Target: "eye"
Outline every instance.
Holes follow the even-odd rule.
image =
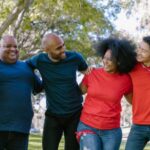
[[[15,45],[6,45],[2,47],[6,48],[17,48],[17,46]]]
[[[3,46],[6,48],[11,48],[11,45],[5,45],[7,46]]]
[[[63,48],[65,44],[63,42],[63,44],[55,49],[59,50]]]

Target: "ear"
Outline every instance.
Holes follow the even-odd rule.
[[[44,52],[48,53],[48,50],[44,50]]]
[[[51,48],[49,47],[45,47],[44,51],[47,53],[49,52]]]

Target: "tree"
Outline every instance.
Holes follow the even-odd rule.
[[[118,12],[119,8],[119,3],[113,2],[112,0],[107,2],[102,0],[100,4],[98,0],[93,0],[93,2],[88,0],[75,0],[77,1],[71,0],[39,0],[33,1],[35,0],[4,0],[0,2],[0,4],[4,8],[0,10],[0,14],[4,14],[0,17],[0,22],[2,23],[0,27],[1,31],[0,34],[10,32],[17,37],[19,43],[19,47],[21,50],[21,58],[23,59],[29,57],[31,53],[35,52],[35,50],[40,49],[40,42],[41,38],[47,31],[59,33],[65,40],[66,47],[71,50],[72,48],[81,52],[86,56],[94,54],[91,50],[91,46],[93,41],[99,37],[113,32],[113,27],[110,21],[110,16],[115,16],[115,12]],[[109,15],[107,14],[107,10],[109,10]]]
[[[25,12],[33,1],[34,0],[24,0],[26,1],[22,0],[19,0],[16,5],[15,9],[13,9],[11,13],[8,15],[6,19],[2,24],[0,28],[0,34],[1,36],[3,32],[8,28],[11,23],[12,25],[14,21],[18,18],[18,20],[16,22],[16,27],[14,28],[18,28],[20,23],[21,23],[21,21]]]
[[[123,9],[124,13],[126,13],[127,18],[132,19],[130,18],[134,18],[136,22],[136,33],[135,33],[131,35],[130,35],[133,39],[134,37],[136,41],[140,38],[146,35],[150,34],[150,12],[149,14],[150,10],[150,1],[148,0],[122,0],[121,3],[122,11]]]

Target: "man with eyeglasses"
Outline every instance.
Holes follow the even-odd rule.
[[[43,37],[42,42],[42,48],[47,53],[41,53],[33,57],[27,61],[34,69],[38,69],[42,77],[46,94],[47,109],[45,115],[46,115],[43,134],[43,150],[57,150],[61,139],[62,135],[64,135],[65,143],[65,150],[79,150],[79,146],[76,140],[75,133],[79,120],[80,114],[82,107],[82,96],[77,83],[76,78],[76,72],[77,70],[82,72],[87,70],[88,67],[82,56],[79,53],[71,51],[65,51],[65,47],[63,39],[59,36],[53,33],[48,33]]]
[[[40,80],[36,77],[32,70],[28,65],[27,63],[18,60],[19,54],[19,52],[17,48],[17,43],[16,39],[12,36],[8,35],[4,36],[3,36],[0,42],[0,150],[27,150],[28,148],[28,143],[29,133],[31,125],[33,114],[31,99],[31,94],[33,90],[36,92],[40,92],[42,89],[42,84]]]
[[[142,41],[139,45],[137,49],[137,60],[138,62],[135,68],[131,71],[130,75],[132,79],[133,85],[133,96],[132,105],[133,119],[133,123],[127,142],[126,146],[126,150],[143,150],[145,146],[150,140],[150,36],[145,36]]]

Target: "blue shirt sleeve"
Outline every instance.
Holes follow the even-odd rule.
[[[39,55],[35,55],[37,56],[34,56],[26,60],[26,63],[33,69],[37,69],[38,65],[38,63]]]
[[[42,91],[43,89],[43,84],[41,79],[34,73],[34,79],[33,88],[32,92],[34,95]]]
[[[76,53],[78,58],[78,71],[85,71],[88,67],[88,66],[82,55],[80,53]]]

